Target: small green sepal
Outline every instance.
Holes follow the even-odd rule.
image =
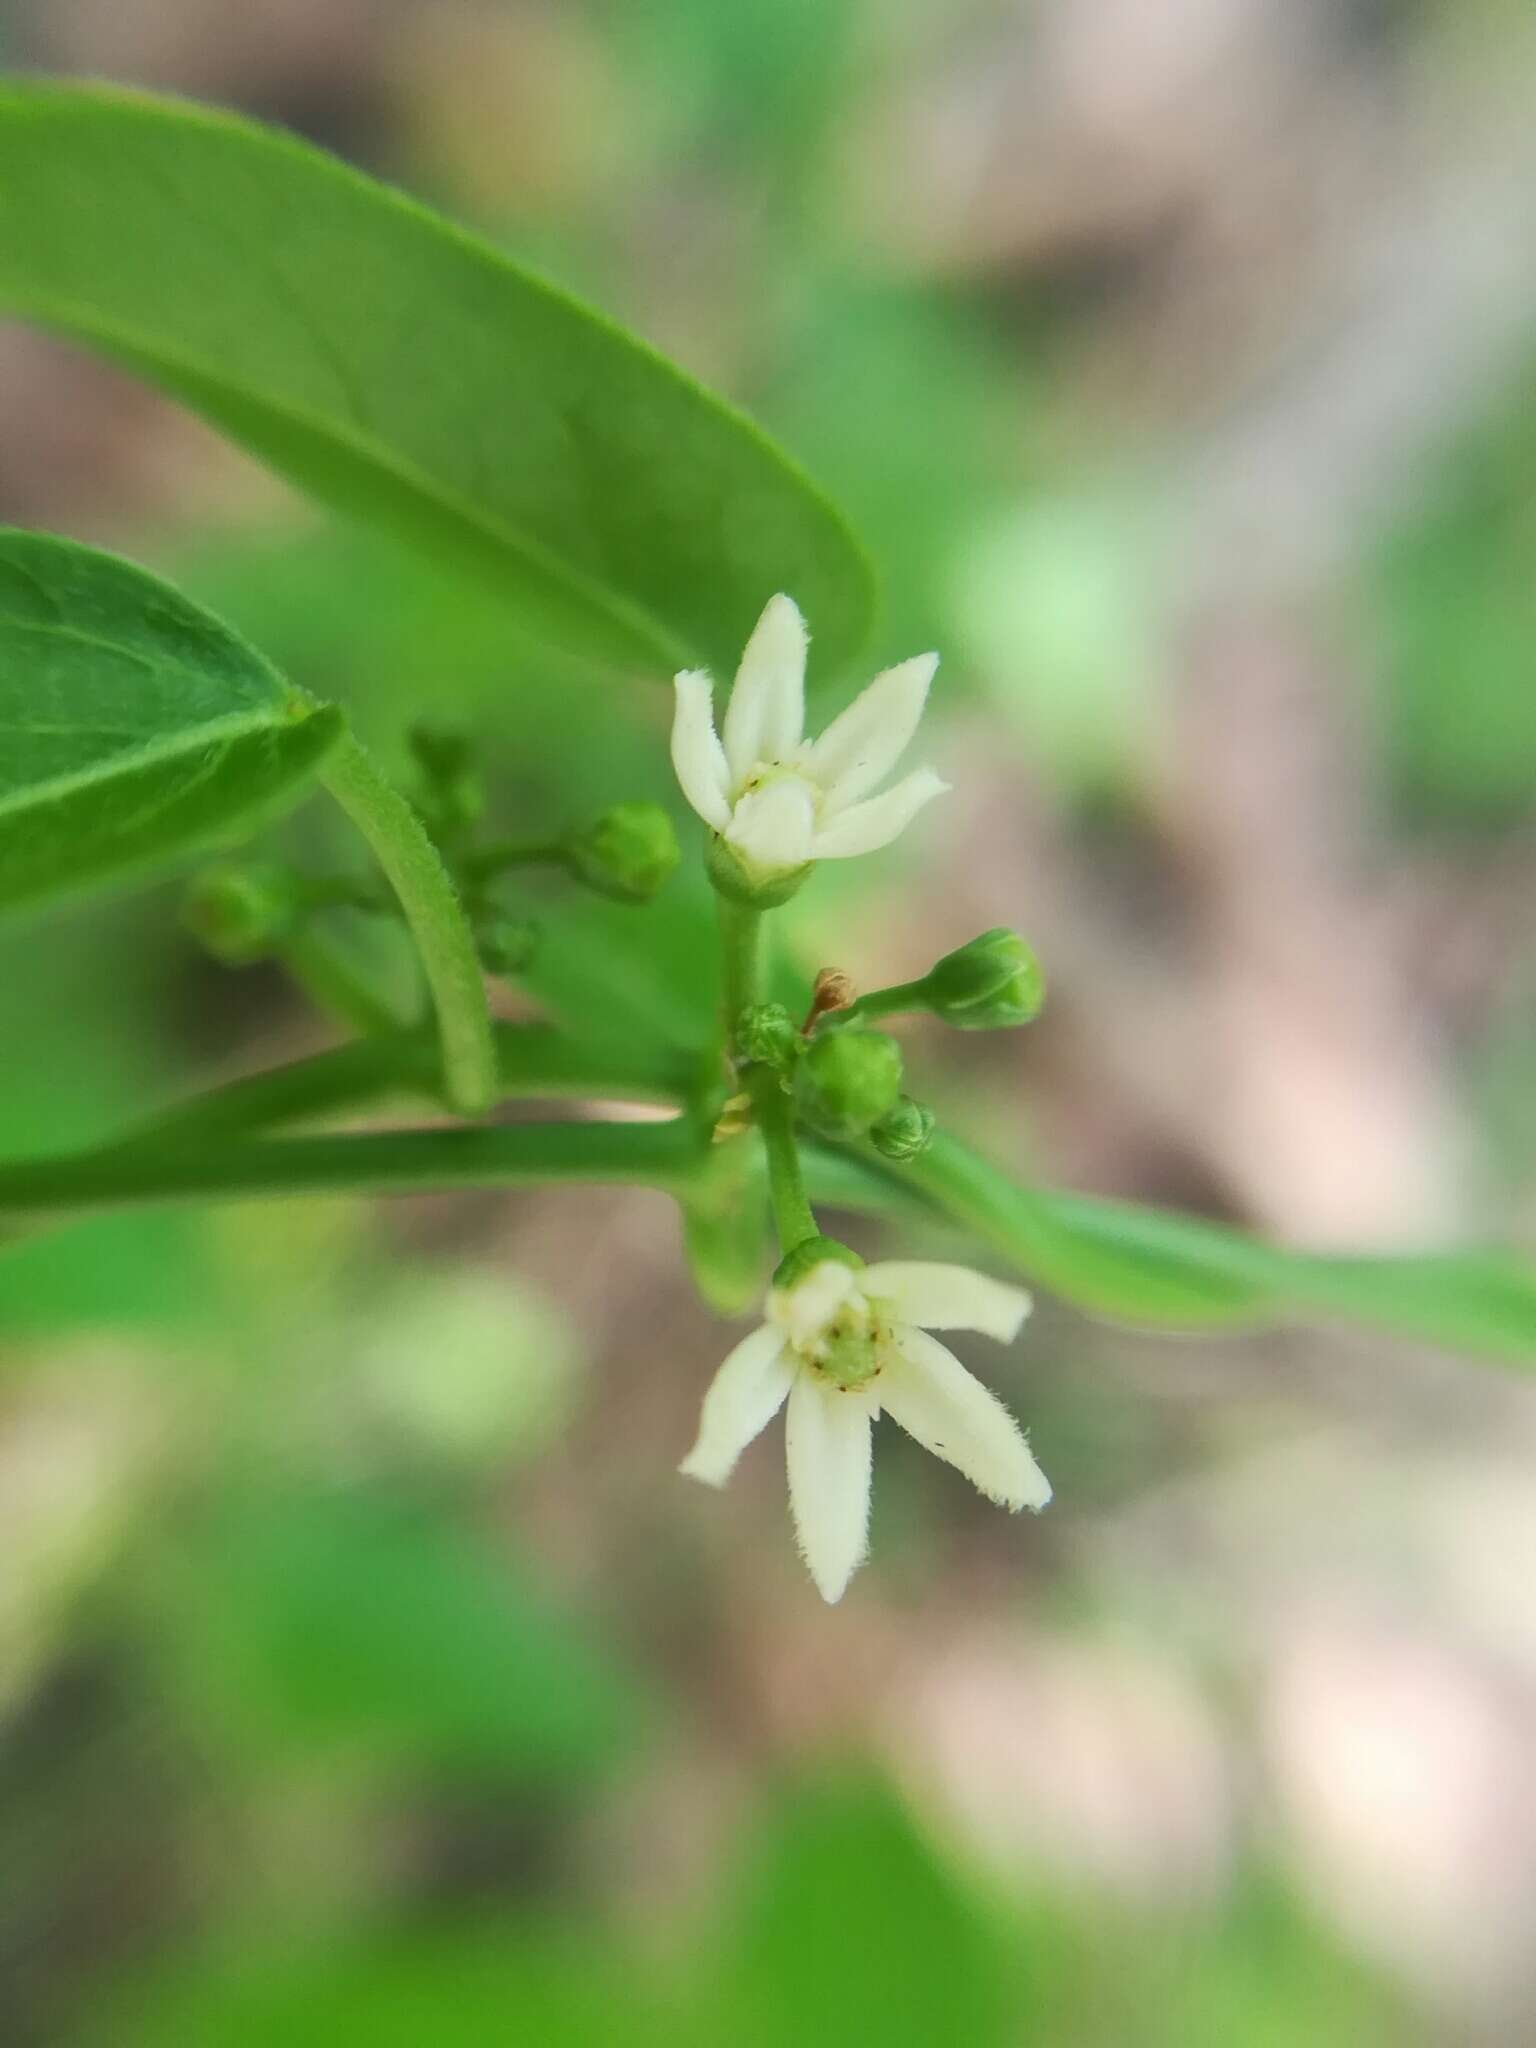
[[[795,895],[811,872],[812,862],[787,870],[766,870],[744,861],[719,833],[709,838],[706,855],[706,866],[710,881],[719,894],[744,907],[761,910],[779,907]]]
[[[828,1237],[818,1235],[805,1238],[784,1256],[773,1274],[771,1284],[775,1290],[791,1289],[818,1265],[829,1261],[842,1264],[856,1271],[863,1271],[864,1260],[850,1248]]]

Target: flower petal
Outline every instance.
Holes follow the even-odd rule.
[[[789,1397],[786,1421],[786,1453],[791,1507],[800,1549],[819,1591],[829,1604],[838,1601],[866,1553],[871,1472],[871,1431],[874,1403],[867,1392],[838,1389],[807,1371],[798,1372]]]
[[[985,1495],[1012,1510],[1043,1508],[1051,1499],[1051,1488],[1035,1460],[1019,1427],[1000,1401],[976,1380],[942,1343],[910,1325],[902,1325],[895,1336],[898,1355],[875,1383],[882,1409],[930,1452],[960,1469]]]
[[[938,662],[937,654],[930,653],[907,660],[877,675],[864,691],[828,726],[809,751],[807,768],[826,794],[831,810],[843,810],[871,790],[893,769],[917,728]]]
[[[888,791],[846,810],[814,834],[809,856],[814,859],[848,857],[874,851],[891,842],[932,798],[947,791],[950,786],[929,769],[914,771]]]
[[[725,831],[726,840],[747,859],[766,869],[791,869],[805,864],[811,857],[814,828],[813,798],[809,785],[796,776],[786,775],[742,796],[736,804]]]
[[[861,1279],[866,1293],[889,1302],[900,1320],[927,1329],[963,1328],[979,1331],[1005,1343],[1014,1339],[1032,1305],[1028,1292],[961,1266],[941,1263],[892,1261],[869,1266]]]
[[[738,789],[757,764],[788,760],[801,741],[804,713],[804,678],[807,638],[804,621],[794,601],[780,593],[769,600],[748,641],[737,670],[724,723],[723,736],[734,787]]]
[[[725,1484],[743,1451],[775,1415],[789,1393],[795,1370],[781,1332],[763,1325],[735,1346],[718,1370],[704,1398],[697,1440],[678,1470],[716,1488]]]
[[[729,778],[725,754],[714,728],[711,679],[705,671],[683,671],[675,677],[676,702],[671,739],[671,755],[678,781],[689,804],[714,830],[722,831],[730,820]]]

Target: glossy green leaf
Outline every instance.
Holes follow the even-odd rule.
[[[86,888],[251,828],[296,796],[340,732],[340,715],[291,690],[260,655],[168,586],[118,558],[50,536],[5,530],[0,542],[0,909]]]
[[[22,84],[0,93],[0,304],[86,341],[157,382],[314,495],[489,574],[546,637],[622,661],[731,663],[768,594],[791,590],[812,622],[820,664],[832,670],[864,639],[871,606],[868,568],[842,522],[798,469],[751,424],[617,327],[407,199],[293,139],[220,114],[110,88]]]

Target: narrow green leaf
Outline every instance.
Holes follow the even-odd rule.
[[[1091,1312],[1176,1328],[1274,1319],[1298,1311],[1316,1311],[1398,1331],[1425,1342],[1478,1352],[1529,1366],[1536,1363],[1536,1264],[1496,1251],[1450,1251],[1420,1255],[1356,1256],[1310,1253],[1271,1245],[1209,1220],[1066,1192],[1019,1187],[987,1160],[942,1134],[926,1156],[904,1168],[880,1169],[888,1185],[921,1195],[1012,1261],[1023,1274]]]
[[[292,691],[260,655],[168,586],[116,557],[46,535],[0,529],[0,909],[85,889],[249,829],[293,799],[340,734],[340,715]]]
[[[832,670],[863,641],[872,604],[868,568],[845,526],[806,478],[758,429],[626,333],[414,203],[296,140],[214,112],[109,88],[22,83],[0,92],[0,304],[90,343],[161,385],[316,496],[491,575],[546,637],[625,662],[732,662],[766,596],[792,591],[815,626],[818,660]]]

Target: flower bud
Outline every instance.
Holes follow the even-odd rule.
[[[289,872],[270,863],[212,868],[194,880],[182,905],[182,924],[210,954],[227,965],[248,965],[274,954],[291,934],[298,918],[297,894]]]
[[[601,894],[628,903],[650,902],[674,872],[681,857],[674,827],[665,810],[651,802],[627,802],[610,807],[588,828],[571,834],[564,843],[565,852],[578,879]]]
[[[786,1075],[802,1053],[804,1043],[787,1010],[780,1003],[752,1004],[742,1011],[736,1030],[735,1047],[738,1059],[744,1064],[758,1063],[767,1065]]]
[[[407,740],[426,787],[422,806],[439,829],[456,833],[477,822],[484,808],[484,792],[472,742],[462,732],[425,721],[412,725]]]
[[[808,1123],[828,1136],[843,1138],[861,1137],[896,1104],[900,1091],[903,1061],[896,1041],[880,1033],[850,1027],[811,1040],[798,1065],[795,1080],[796,1105]]]
[[[883,1157],[896,1162],[903,1162],[917,1157],[928,1148],[934,1134],[935,1118],[932,1111],[909,1096],[902,1095],[891,1109],[871,1127],[869,1134],[872,1144]]]
[[[539,944],[539,928],[533,921],[506,917],[492,917],[476,929],[476,945],[481,962],[490,973],[505,976],[522,974],[532,963]]]
[[[998,926],[939,960],[923,982],[928,1008],[956,1029],[1005,1028],[1029,1023],[1038,1013],[1044,1000],[1045,987],[1042,972],[1031,950],[1016,933]]]

